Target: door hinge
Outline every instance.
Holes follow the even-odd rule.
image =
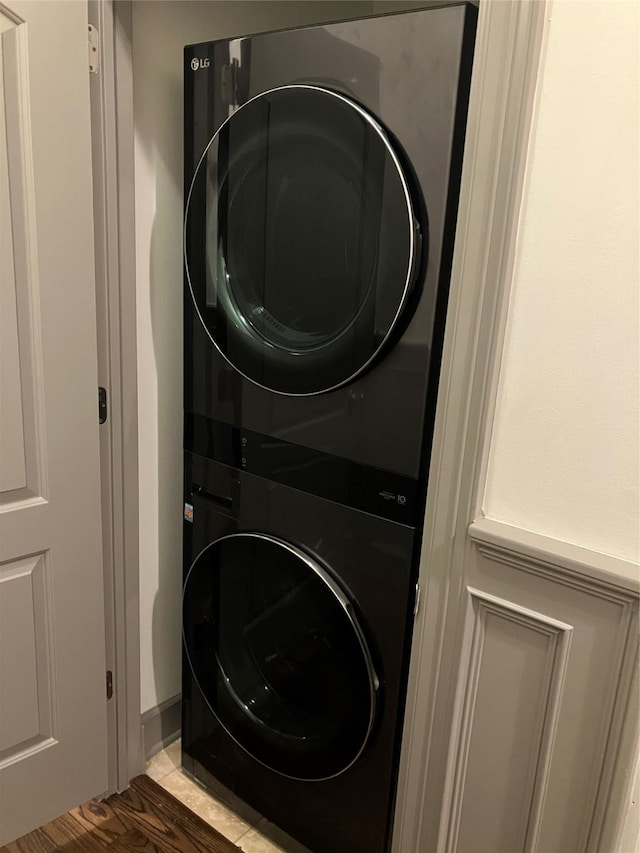
[[[113,694],[113,674],[111,670],[106,671],[106,697],[108,702],[112,698]]]
[[[99,41],[99,35],[97,30],[93,25],[89,24],[88,29],[88,63],[90,73],[98,73],[100,60]]]
[[[419,582],[416,585],[416,590],[414,604],[414,617],[418,614],[420,603],[420,595],[421,591]]]
[[[105,423],[107,419],[107,395],[105,387],[98,387],[98,404],[99,424]]]

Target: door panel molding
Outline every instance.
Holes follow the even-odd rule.
[[[8,180],[2,189],[3,236],[2,241],[3,272],[2,285],[2,410],[3,458],[13,460],[11,473],[0,468],[0,512],[36,504],[47,498],[46,449],[44,441],[44,400],[37,236],[30,107],[27,26],[2,5],[0,15],[3,23],[0,34],[0,94],[3,117],[0,143]]]
[[[0,747],[0,770],[7,766],[57,742],[57,706],[55,690],[55,672],[56,666],[55,639],[52,627],[53,610],[49,558],[49,552],[0,563],[0,666],[3,676],[3,714],[9,728],[2,727]]]

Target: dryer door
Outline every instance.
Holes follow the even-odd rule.
[[[303,551],[277,538],[252,532],[222,537],[206,548],[194,562],[185,581],[183,601],[183,636],[187,657],[195,678],[211,710],[231,737],[254,758],[281,774],[298,779],[315,780],[338,776],[358,758],[369,738],[375,718],[378,682],[366,642],[347,595],[324,568]]]
[[[187,199],[185,221],[185,262],[188,282],[198,315],[216,348],[241,374],[269,390],[292,395],[314,395],[344,385],[366,370],[386,343],[404,311],[416,277],[422,241],[405,175],[393,142],[378,122],[355,102],[335,92],[313,86],[295,85],[264,92],[237,109],[216,132],[199,163]]]

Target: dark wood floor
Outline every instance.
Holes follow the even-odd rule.
[[[58,850],[67,853],[128,853],[175,853],[238,853],[239,849],[180,803],[150,778],[143,775],[132,780],[130,789],[121,794],[116,794],[102,802],[92,801],[75,809],[18,840],[0,849],[0,853],[51,853]]]

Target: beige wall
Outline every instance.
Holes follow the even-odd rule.
[[[484,507],[486,516],[629,560],[638,559],[639,513],[639,303],[639,94],[638,3],[557,0],[552,4],[546,56],[543,62],[537,121],[532,136],[513,288],[500,381]]]
[[[335,20],[371,13],[370,0],[259,2],[193,2],[187,0],[133,0],[133,17],[137,302],[140,476],[140,607],[141,629],[141,712],[175,696],[180,690],[180,631],[182,492],[182,258],[181,250],[182,176],[182,49],[184,44],[307,23]]]

